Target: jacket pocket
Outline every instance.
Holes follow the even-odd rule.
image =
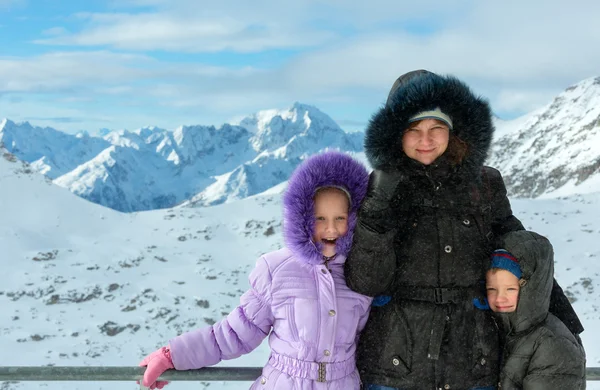
[[[274,317],[273,329],[281,340],[288,342],[293,343],[298,341],[298,332],[296,326],[294,308],[293,309],[294,302],[293,298],[288,298],[287,300],[272,306],[272,309]]]
[[[361,373],[372,372],[379,372],[396,377],[402,377],[411,372],[413,356],[413,338],[404,313],[398,303],[392,302],[382,307],[373,307],[367,324],[360,337],[359,346],[359,357],[360,365],[359,369]]]

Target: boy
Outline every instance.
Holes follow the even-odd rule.
[[[549,240],[535,233],[527,231],[514,231],[503,236],[503,250],[493,251],[491,266],[486,275],[486,286],[488,303],[495,315],[504,347],[501,358],[500,389],[529,390],[572,390],[585,389],[585,352],[573,335],[561,321],[548,311],[553,281],[553,250]]]

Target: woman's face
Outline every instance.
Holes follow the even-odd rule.
[[[446,151],[449,140],[449,127],[442,122],[434,119],[426,119],[413,123],[405,130],[402,140],[402,148],[406,155],[410,158],[418,161],[425,165],[431,164],[441,155]]]

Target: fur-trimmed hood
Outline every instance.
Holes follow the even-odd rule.
[[[407,128],[410,118],[421,112],[439,108],[452,119],[453,125],[451,133],[467,144],[468,148],[467,154],[460,164],[461,168],[473,172],[481,169],[488,153],[494,131],[491,110],[487,101],[475,95],[466,84],[452,76],[442,76],[422,70],[407,73],[397,80],[390,91],[386,105],[373,115],[365,133],[365,151],[372,168],[383,170],[396,169],[403,171],[414,169],[416,163],[403,152],[401,143],[403,132]]]
[[[341,187],[349,192],[351,199],[351,204],[348,219],[348,232],[337,240],[336,249],[337,255],[346,256],[350,248],[357,217],[357,212],[366,193],[368,182],[368,172],[362,164],[346,154],[334,151],[330,151],[309,157],[300,165],[296,169],[289,180],[287,189],[283,197],[284,216],[283,220],[284,228],[283,233],[286,246],[301,260],[313,265],[323,263],[323,257],[321,253],[321,244],[313,242],[314,222],[314,203],[313,198],[318,188],[330,186]]]

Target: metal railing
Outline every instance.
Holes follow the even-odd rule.
[[[88,366],[15,366],[13,367],[0,367],[0,382],[7,381],[139,381],[145,372],[146,367]],[[208,367],[200,369],[183,371],[168,370],[161,375],[160,380],[171,381],[253,381],[261,375],[263,368],[253,367]],[[600,381],[600,367],[588,367],[586,371],[587,375],[587,381]]]
[[[145,371],[146,367],[93,366],[14,366],[12,367],[0,367],[0,382],[5,381],[133,381],[140,380]],[[253,381],[261,375],[263,368],[251,367],[208,367],[200,369],[183,371],[168,370],[160,376],[160,380],[171,381]]]

